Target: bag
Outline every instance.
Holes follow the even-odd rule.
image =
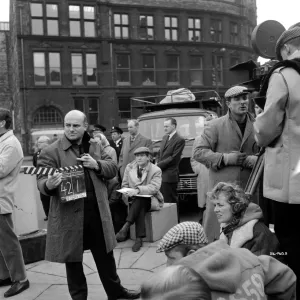
[[[185,88],[180,88],[180,89],[168,91],[167,95],[164,99],[160,101],[160,104],[167,103],[177,102],[194,101],[195,99],[195,97],[193,93],[189,90]]]

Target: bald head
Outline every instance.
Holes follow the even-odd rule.
[[[65,117],[65,121],[68,118],[72,118],[72,119],[76,118],[79,122],[81,119],[82,123],[87,123],[87,119],[86,115],[82,112],[78,110],[72,110],[66,114]]]
[[[51,139],[47,136],[40,136],[37,141],[37,146],[38,150],[41,150],[45,148],[51,143]]]
[[[86,115],[82,112],[78,110],[72,110],[65,115],[64,124],[65,122],[64,128],[65,134],[67,138],[71,141],[78,142],[80,142],[88,126],[87,121]]]

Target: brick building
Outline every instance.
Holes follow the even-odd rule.
[[[0,22],[0,107],[3,107],[9,109],[11,108],[11,94],[9,84],[9,79],[8,64],[9,66],[8,57],[8,43],[10,38],[9,31],[9,23],[7,22]]]
[[[126,127],[126,120],[131,117],[130,97],[165,94],[168,90],[185,87],[195,91],[216,89],[222,94],[233,83],[229,73],[230,66],[253,57],[250,41],[252,30],[256,24],[256,0],[248,0],[122,0],[11,0],[11,54],[14,58],[13,90],[13,100],[23,112],[18,114],[19,130],[23,137],[25,152],[31,152],[31,137],[34,130],[62,128],[63,115],[68,111],[75,108],[86,112],[90,124],[100,123],[108,128],[114,125],[122,127]]]

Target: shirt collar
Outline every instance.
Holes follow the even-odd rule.
[[[123,139],[119,138],[121,139],[119,139],[114,143],[117,144]]]
[[[176,130],[175,130],[170,134],[169,135],[169,139],[170,139],[176,134]]]

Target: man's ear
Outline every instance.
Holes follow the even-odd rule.
[[[231,101],[228,101],[227,99],[226,104],[229,109],[231,105]]]
[[[1,121],[0,122],[0,127],[3,127],[4,129],[6,122],[7,121],[3,120]]]
[[[197,251],[192,249],[190,250],[189,250],[186,256],[187,256]]]

